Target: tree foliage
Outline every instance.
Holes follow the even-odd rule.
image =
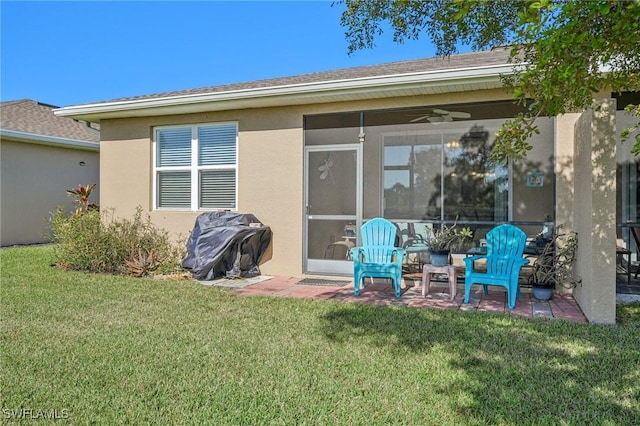
[[[518,102],[527,106],[527,112],[507,121],[497,133],[492,159],[504,161],[508,158],[523,158],[531,147],[528,142],[530,136],[538,131],[533,121],[540,116],[551,116],[587,109],[592,105],[594,94],[606,89],[614,93],[640,90],[640,0],[509,0],[438,0],[430,1],[408,0],[343,0],[338,2],[346,7],[341,16],[341,24],[345,27],[349,53],[362,49],[375,47],[375,39],[391,28],[394,42],[401,43],[426,36],[435,47],[437,56],[446,56],[456,53],[458,46],[465,45],[477,51],[507,45],[511,46],[510,60],[514,65],[514,73],[501,76],[506,89],[511,91]],[[640,153],[640,134],[634,146],[634,153]],[[637,106],[628,108],[632,113],[639,114]]]

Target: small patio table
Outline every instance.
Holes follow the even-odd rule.
[[[454,301],[457,291],[457,287],[456,268],[454,265],[436,266],[430,264],[426,264],[423,266],[422,283],[422,295],[424,298],[430,290],[431,280],[431,273],[438,273],[447,274],[449,281],[450,299]]]
[[[426,256],[428,255],[429,251],[428,247],[424,245],[412,245],[405,248],[407,255],[407,268],[410,272],[413,271],[421,271],[425,262]],[[414,260],[412,262],[409,258],[410,254],[414,256]],[[413,269],[415,265],[416,269]]]

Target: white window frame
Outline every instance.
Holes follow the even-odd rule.
[[[238,205],[238,122],[217,122],[215,123],[202,123],[186,125],[181,125],[159,126],[153,128],[152,152],[153,174],[152,182],[153,200],[153,210],[172,211],[193,211],[216,210],[224,210],[237,211]],[[233,165],[198,165],[198,129],[203,127],[228,126],[235,125],[235,160]],[[235,189],[234,208],[222,207],[218,208],[214,207],[200,208],[200,172],[208,170],[234,170],[235,180]],[[191,128],[191,164],[187,166],[172,166],[158,167],[158,133],[163,130],[174,129],[186,129]],[[158,204],[159,200],[158,193],[158,183],[159,173],[167,171],[190,171],[191,175],[191,179],[190,208],[172,207],[160,207]]]

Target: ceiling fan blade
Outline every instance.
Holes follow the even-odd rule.
[[[471,116],[471,114],[469,113],[457,111],[453,111],[449,113],[450,116],[454,118],[459,118],[463,119],[470,118]]]
[[[441,116],[437,117],[430,117],[429,116],[428,121],[432,123],[437,123],[445,121],[445,118]]]
[[[424,120],[429,118],[429,116],[427,115],[426,115],[410,120],[409,123],[413,123]]]
[[[449,113],[449,111],[441,109],[435,109],[432,111],[436,114],[443,115],[448,115]]]

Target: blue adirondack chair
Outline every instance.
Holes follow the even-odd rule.
[[[468,257],[464,259],[465,265],[465,291],[464,302],[469,303],[471,285],[476,284],[483,285],[484,294],[488,294],[488,285],[501,286],[507,288],[508,304],[510,309],[515,309],[516,298],[520,296],[518,281],[519,274],[522,267],[530,262],[523,257],[526,241],[526,234],[516,226],[504,224],[494,228],[487,233],[487,254]],[[486,272],[477,272],[473,270],[474,261],[486,259]]]
[[[354,296],[359,296],[362,281],[365,277],[380,278],[389,278],[394,288],[396,297],[400,297],[401,291],[402,265],[405,254],[405,249],[395,247],[397,228],[392,222],[382,218],[375,218],[365,223],[361,228],[362,246],[351,248],[350,252],[354,267]]]

